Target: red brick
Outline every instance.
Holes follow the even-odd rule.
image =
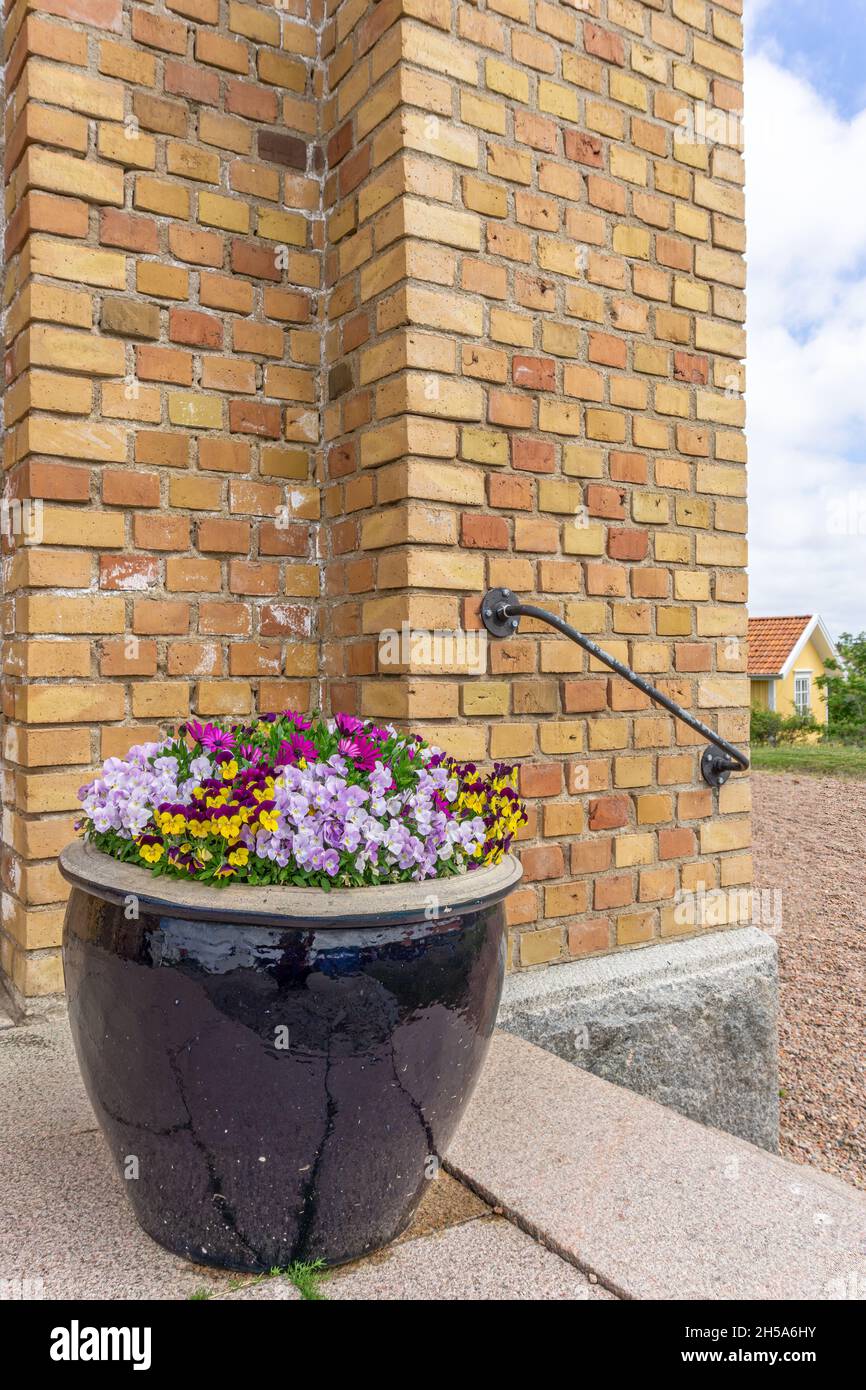
[[[610,476],[612,481],[642,484],[647,482],[648,470],[646,456],[618,451],[611,451],[609,459]]]
[[[131,507],[159,507],[160,491],[159,477],[155,474],[139,472],[119,472],[107,470],[102,473],[102,496],[104,504]]]
[[[279,406],[244,400],[230,401],[229,410],[230,430],[234,433],[251,434],[266,438],[279,439],[281,432],[281,410]]]
[[[693,355],[682,351],[674,351],[674,376],[676,380],[699,384],[707,384],[709,373],[708,359],[704,356]]]
[[[674,655],[676,671],[685,673],[706,672],[711,670],[712,662],[712,651],[710,645],[705,643],[689,643],[685,642],[676,644]]]
[[[219,73],[205,71],[200,67],[170,59],[165,61],[164,84],[165,92],[209,105],[218,105],[220,80]]]
[[[625,500],[626,494],[624,489],[607,486],[600,484],[592,483],[587,485],[585,493],[585,501],[590,515],[611,519],[625,520]]]
[[[502,518],[477,514],[464,514],[461,519],[461,545],[468,548],[491,549],[507,549],[509,545],[509,532],[508,523]]]
[[[555,447],[551,442],[524,438],[513,438],[511,448],[512,464],[515,469],[537,473],[549,474],[555,472]]]
[[[584,48],[587,53],[620,66],[625,66],[625,50],[622,38],[586,20],[583,25]]]
[[[589,800],[589,818],[588,822],[590,830],[610,830],[624,827],[629,824],[631,807],[630,798],[625,796],[610,796]]]
[[[230,552],[245,554],[249,551],[250,541],[250,526],[248,522],[210,518],[200,522],[198,526],[197,543],[199,550],[203,552]]]
[[[223,326],[220,320],[211,315],[187,308],[172,307],[169,312],[169,336],[171,341],[199,347],[220,348],[223,344]]]
[[[564,130],[564,150],[567,158],[577,163],[587,166],[601,168],[604,164],[602,141],[596,136],[573,130]]]
[[[601,710],[607,708],[607,690],[605,681],[599,681],[582,679],[578,681],[567,681],[563,683],[563,708],[566,713],[574,714]]]
[[[521,765],[519,774],[521,795],[528,798],[552,796],[561,793],[563,782],[562,764],[556,763],[539,764],[535,763],[526,763]]]
[[[693,857],[697,851],[697,839],[695,833],[689,828],[677,828],[675,829],[662,829],[658,831],[659,847],[659,858],[663,860]]]
[[[520,856],[524,872],[524,882],[531,882],[562,877],[566,871],[562,846],[556,845],[542,845],[523,849]]]
[[[512,362],[512,377],[514,385],[536,390],[551,391],[555,389],[555,362],[551,359],[547,359],[516,355]]]
[[[608,554],[610,558],[625,561],[640,561],[647,557],[649,545],[649,537],[647,532],[622,528],[612,528],[608,533]]]
[[[111,208],[100,210],[99,238],[104,245],[117,247],[141,253],[156,253],[158,249],[157,224],[153,219],[133,215]]]
[[[593,906],[596,911],[611,908],[627,906],[634,901],[634,886],[631,874],[598,879],[594,884]]]
[[[141,591],[157,586],[160,578],[160,564],[157,558],[144,555],[102,555],[99,561],[99,587],[103,589],[127,591]]]

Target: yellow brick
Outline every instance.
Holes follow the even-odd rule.
[[[556,837],[581,834],[584,830],[585,820],[585,813],[583,804],[579,802],[574,804],[545,805],[543,816],[543,826],[545,836]],[[572,890],[576,885],[571,885]]]
[[[713,821],[700,827],[700,853],[714,853],[747,848],[751,842],[751,824],[749,819]]]
[[[628,722],[624,719],[611,719],[598,717],[589,722],[589,747],[591,751],[605,751],[623,748],[628,745],[629,735]]]
[[[297,93],[304,92],[306,85],[306,66],[296,58],[288,58],[267,50],[263,50],[258,52],[258,75],[261,81]]]
[[[40,325],[33,325],[16,344],[16,356],[20,353],[23,358],[22,365],[51,367],[63,370],[75,370],[96,375],[119,376],[125,372],[125,351],[123,342],[88,334]]]
[[[44,417],[32,416],[22,424],[20,456],[32,453],[102,462],[126,462],[126,430],[119,427],[88,422],[54,420]]]
[[[539,745],[542,752],[548,754],[569,754],[583,751],[584,747],[583,723],[573,719],[566,722],[546,720],[539,727]]]
[[[699,535],[696,540],[696,559],[699,564],[729,567],[740,567],[748,564],[748,545],[744,538],[710,534],[712,535]]]
[[[425,414],[440,418],[476,420],[481,419],[484,403],[483,389],[472,382],[449,379],[432,373],[426,374],[410,371],[380,386],[377,391],[377,417],[382,418],[405,411],[415,414]]]
[[[124,545],[124,519],[122,513],[99,512],[89,508],[83,510],[76,508],[45,507],[42,512],[43,544],[51,546],[90,546],[98,548],[118,548]]]
[[[16,987],[22,995],[28,998],[41,997],[63,992],[64,982],[62,959],[59,951],[51,952],[41,951],[37,954],[27,951],[16,950],[12,955],[8,971]],[[8,970],[5,961],[3,969]]]
[[[426,25],[403,23],[401,27],[402,53],[406,60],[448,75],[459,81],[477,84],[478,66],[472,51],[463,43],[442,35]]]
[[[32,235],[27,244],[27,263],[21,273],[43,275],[51,278],[117,289],[124,288],[126,283],[126,256],[119,252],[99,250],[78,245],[66,240],[56,241],[40,235]]]
[[[538,103],[539,109],[571,122],[577,122],[579,114],[579,104],[577,94],[557,84],[542,78],[538,86]]]
[[[507,193],[505,189],[496,185],[483,182],[475,177],[463,176],[463,199],[465,207],[484,215],[500,218],[506,218],[508,211]]]
[[[526,73],[497,59],[487,58],[485,64],[485,75],[487,87],[491,90],[513,98],[525,104],[529,99],[529,79]]]
[[[583,431],[580,406],[563,403],[542,398],[539,404],[539,430],[567,436],[579,436]]]
[[[122,121],[124,114],[124,87],[120,82],[108,81],[72,71],[67,68],[59,70],[55,64],[31,59],[26,65],[23,78],[16,92],[17,101],[24,102],[29,98],[54,104],[95,117]]]
[[[219,398],[191,392],[186,393],[172,392],[168,396],[169,419],[172,424],[193,428],[217,429],[222,426],[222,404]]]
[[[211,226],[246,234],[250,228],[250,210],[248,206],[236,199],[202,190],[198,196],[198,221],[204,225]]]
[[[617,868],[624,868],[650,864],[655,860],[655,837],[650,833],[621,835],[616,838],[615,847],[615,860]]]
[[[488,144],[487,171],[491,176],[527,185],[532,182],[532,158],[530,154],[510,149],[500,144]]]
[[[546,928],[542,929],[522,932],[519,937],[520,965],[536,965],[556,960],[562,955],[563,943],[562,929],[558,928]]]
[[[540,511],[566,514],[573,517],[581,508],[583,501],[583,488],[578,484],[551,479],[541,479],[538,484],[538,507]]]
[[[469,461],[488,464],[505,465],[508,461],[508,437],[504,432],[500,433],[481,429],[464,428],[461,433],[460,457]]]
[[[400,205],[404,231],[406,235],[437,241],[467,250],[479,250],[481,245],[481,226],[479,218],[472,214],[451,209],[438,208],[412,198],[404,198]]]
[[[33,685],[17,689],[15,693],[15,717],[28,723],[38,724],[55,723],[94,723],[110,720],[118,720],[124,717],[124,689],[111,683],[79,684],[64,682],[63,684]]]
[[[639,44],[631,43],[630,62],[632,70],[656,82],[663,83],[667,82],[668,65],[667,60],[663,54],[646,48]]]
[[[586,433],[588,438],[612,442],[625,442],[626,417],[619,413],[587,408],[586,414]]]
[[[302,215],[292,212],[281,212],[270,209],[259,209],[257,219],[257,234],[261,237],[294,246],[304,247],[307,243],[307,221]]]
[[[200,149],[196,146],[170,140],[167,142],[166,159],[166,169],[170,173],[197,181],[219,184],[220,179],[219,156]]]
[[[645,84],[616,69],[612,68],[610,74],[610,98],[644,112],[648,111],[648,96]]]
[[[257,5],[238,4],[238,0],[230,0],[229,9],[228,26],[230,31],[273,47],[280,47],[280,16],[263,10]]]
[[[615,759],[614,770],[614,786],[621,788],[630,788],[650,785],[653,780],[653,758],[644,756],[632,757],[619,756]]]
[[[565,49],[562,54],[562,74],[566,81],[599,94],[602,90],[607,66]]]
[[[477,127],[494,134],[505,135],[507,126],[507,109],[503,103],[487,99],[474,92],[461,91],[461,119],[465,124]]]
[[[648,231],[638,228],[621,225],[614,228],[613,243],[613,248],[616,253],[627,257],[648,259],[650,252],[650,235]]]
[[[603,555],[605,551],[605,531],[599,521],[593,521],[587,525],[579,521],[572,521],[563,526],[563,555]]]
[[[122,165],[129,168],[154,169],[156,161],[156,144],[153,136],[145,134],[136,128],[114,123],[100,123],[98,131],[98,140],[97,145],[99,157]]]
[[[671,821],[674,815],[671,795],[665,794],[644,794],[636,797],[637,822],[642,825],[666,823]]]
[[[189,712],[189,686],[181,682],[165,682],[147,681],[132,684],[132,710],[135,717],[156,719],[185,717]]]
[[[453,164],[460,164],[467,168],[478,168],[478,136],[443,121],[430,122],[422,111],[403,111],[400,115],[400,129],[404,143],[412,150],[433,154]]]
[[[138,176],[135,181],[134,206],[137,210],[149,211],[165,216],[185,219],[189,218],[189,191],[181,186],[145,176]]]
[[[562,451],[562,470],[565,475],[588,478],[602,478],[604,470],[604,455],[602,450],[575,445],[565,445]]]
[[[694,63],[706,68],[736,82],[743,81],[743,61],[740,53],[734,52],[696,36],[694,40]]]
[[[123,599],[80,594],[73,599],[44,595],[30,595],[18,602],[18,625],[21,632],[61,634],[88,633],[101,634],[122,632],[125,627],[125,608]]]
[[[610,148],[610,170],[612,175],[617,178],[621,178],[627,182],[647,187],[648,179],[648,168],[645,156],[626,147],[615,145]]]
[[[155,262],[139,261],[136,266],[136,286],[140,293],[156,297],[187,301],[189,297],[189,273],[183,269]]]
[[[82,199],[95,203],[122,206],[124,197],[123,171],[101,166],[91,161],[37,147],[30,147],[22,160],[16,180],[20,197],[29,188],[37,188]]]
[[[462,693],[463,715],[468,716],[477,716],[482,717],[506,715],[510,708],[510,686],[507,682],[474,681],[469,685],[465,686]]]

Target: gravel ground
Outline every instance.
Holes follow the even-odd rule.
[[[783,927],[778,937],[781,986],[780,1052],[782,1153],[793,1160],[813,1165],[866,1189],[866,1087],[864,1083],[864,1030],[866,1026],[866,781],[791,774],[754,773],[755,888],[782,890]]]

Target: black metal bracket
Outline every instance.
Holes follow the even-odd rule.
[[[707,740],[712,745],[703,752],[700,765],[702,776],[707,784],[714,787],[722,786],[734,771],[748,770],[750,763],[746,755],[626,665],[599,647],[596,643],[555,615],[535,606],[521,603],[508,588],[495,588],[488,591],[481,601],[480,614],[485,628],[490,635],[499,639],[515,635],[519,628],[520,617],[530,617],[545,623],[570,639]]]

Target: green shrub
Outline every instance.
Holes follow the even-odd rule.
[[[775,744],[782,724],[782,716],[775,711],[759,706],[752,706],[751,712],[750,731],[751,743],[760,745]]]
[[[824,733],[824,728],[810,715],[794,715],[784,719],[779,712],[760,707],[753,706],[751,712],[751,741],[758,745],[789,745],[798,743],[815,733]]]
[[[829,660],[826,664],[826,674],[818,678],[816,683],[823,693],[828,705],[828,728],[827,737],[835,741],[850,744],[866,745],[866,633],[862,632],[858,635],[843,633],[837,644],[842,663]]]

